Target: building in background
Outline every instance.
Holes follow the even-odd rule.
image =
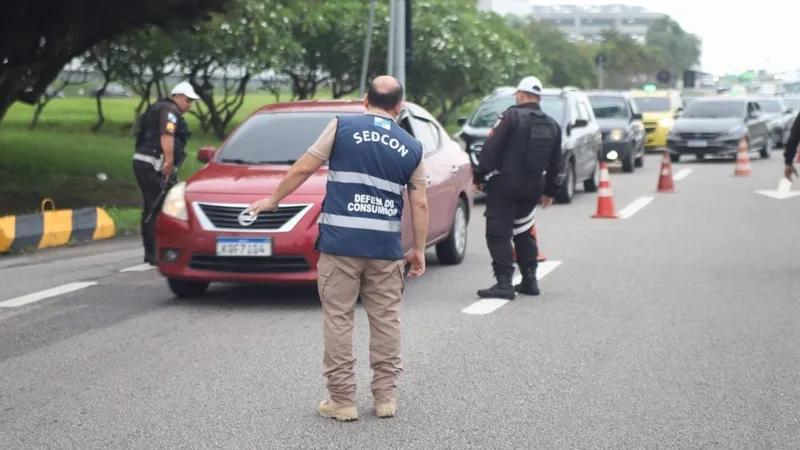
[[[510,14],[521,16],[528,16],[532,11],[531,0],[478,0],[477,4],[478,10],[491,11],[504,16]]]
[[[599,34],[605,29],[615,29],[621,33],[642,42],[650,25],[656,20],[665,16],[665,14],[653,12],[641,7],[615,4],[593,6],[559,5],[544,6],[540,5],[530,6],[529,14],[538,20],[553,24],[572,40],[576,40],[592,42],[597,39]]]

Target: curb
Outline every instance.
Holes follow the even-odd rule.
[[[115,223],[103,208],[95,207],[56,210],[54,204],[51,199],[45,199],[42,203],[42,212],[35,214],[0,217],[0,253],[10,252],[15,253],[26,249],[35,248],[40,249],[54,247],[65,246],[73,242],[83,242],[113,238],[116,234]],[[54,208],[46,211],[45,207],[49,202]]]

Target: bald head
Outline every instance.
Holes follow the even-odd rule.
[[[403,100],[404,92],[403,88],[400,82],[396,78],[386,75],[376,77],[371,83],[366,98],[368,106],[388,111],[392,111],[398,109]]]

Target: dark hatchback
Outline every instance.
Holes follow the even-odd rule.
[[[593,91],[587,93],[591,106],[602,133],[603,143],[603,159],[610,163],[621,163],[623,172],[629,173],[634,171],[636,167],[643,167],[645,152],[645,131],[642,119],[642,115],[629,94],[625,92],[609,91]]]
[[[573,199],[577,182],[583,182],[584,192],[596,192],[599,184],[599,171],[598,167],[602,141],[601,133],[586,95],[574,88],[563,89],[544,89],[541,102],[542,110],[560,124],[562,129],[562,145],[563,159],[561,188],[555,199],[558,203],[570,203]],[[485,98],[469,118],[460,118],[458,122],[462,128],[455,135],[469,155],[474,169],[477,165],[478,159],[483,143],[500,114],[515,104],[514,88],[506,87],[497,89],[490,95]]]
[[[725,98],[716,97],[695,100],[689,105],[675,123],[667,139],[672,162],[678,162],[682,155],[691,154],[702,160],[708,155],[715,156],[735,156],[742,141],[746,144],[749,152],[758,150],[762,158],[770,158],[772,147],[771,131],[769,125],[769,116],[763,113],[755,100],[744,98]]]

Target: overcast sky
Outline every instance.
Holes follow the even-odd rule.
[[[702,67],[706,71],[715,73],[726,72],[740,72],[750,69],[766,68],[771,71],[784,71],[800,67],[800,52],[792,48],[797,42],[796,33],[800,33],[800,8],[790,1],[766,0],[742,3],[719,0],[678,0],[600,1],[571,0],[567,1],[532,1],[531,3],[544,5],[557,4],[594,5],[615,3],[641,6],[656,12],[663,12],[675,18],[686,30],[699,35],[703,41]]]

